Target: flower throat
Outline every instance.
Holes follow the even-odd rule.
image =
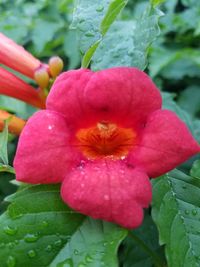
[[[124,157],[128,154],[134,143],[136,137],[136,133],[132,129],[119,127],[115,123],[102,122],[98,122],[96,126],[79,130],[76,135],[78,141],[78,145],[82,151],[83,155],[89,159],[95,159],[106,158],[119,159]]]

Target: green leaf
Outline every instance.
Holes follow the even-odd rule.
[[[57,31],[58,31],[61,26],[62,28],[62,23],[54,22],[49,21],[41,19],[38,18],[35,22],[35,23],[32,35],[32,40],[38,53],[42,52],[42,51],[47,43],[52,40],[56,32]]]
[[[150,0],[150,2],[154,8],[155,7],[158,6],[160,4],[165,2],[167,0]]]
[[[108,33],[104,38],[97,49],[92,59],[91,68],[94,70],[98,70],[118,66],[134,66],[139,68],[144,69],[146,65],[147,50],[150,45],[154,40],[159,33],[158,20],[161,15],[160,11],[153,9],[149,7],[143,12],[142,16],[134,20],[120,21],[116,21],[111,27]]]
[[[8,120],[5,120],[4,128],[2,132],[0,134],[0,158],[6,166],[7,164],[8,166],[8,154],[7,150],[8,138]]]
[[[121,260],[123,267],[152,267],[154,263],[160,262],[160,266],[164,266],[164,264],[162,265],[164,253],[163,252],[163,247],[160,246],[158,242],[158,232],[156,227],[150,216],[146,213],[143,223],[140,227],[132,232],[135,236],[135,240],[132,235],[128,235],[126,239],[124,240],[123,245],[123,249],[120,254]]]
[[[1,109],[5,110],[11,113],[13,113],[22,118],[25,119],[29,118],[37,109],[29,105],[24,102],[14,98],[2,95],[0,95],[0,101]]]
[[[28,266],[33,267],[38,266],[45,267],[50,266],[54,267],[69,266],[85,266],[92,267],[103,266],[117,267],[117,261],[116,252],[121,240],[125,238],[127,231],[113,224],[96,220],[93,220],[75,212],[65,205],[60,198],[60,185],[38,185],[34,186],[26,185],[13,195],[6,199],[11,202],[8,208],[7,212],[0,217],[0,251],[1,267],[15,266],[16,267]]]
[[[110,27],[113,22],[115,21],[117,16],[125,6],[127,4],[128,0],[112,0],[105,15],[105,16],[102,21],[101,24],[100,28],[102,36],[104,36]]]
[[[178,267],[182,266],[187,267],[196,267],[200,266],[200,253],[199,249],[200,239],[200,197],[199,199],[200,191],[200,182],[199,180],[186,175],[182,171],[175,170],[159,178],[153,180],[153,194],[152,215],[159,231],[160,244],[165,244],[166,248],[166,256],[169,267]]]
[[[196,160],[193,164],[191,170],[190,171],[190,175],[193,177],[200,179],[200,160]]]
[[[14,168],[8,165],[7,165],[0,163],[0,172],[8,172],[14,174],[15,174],[15,172]]]
[[[67,55],[69,59],[69,69],[73,69],[79,65],[80,61],[80,54],[79,52],[77,39],[75,31],[68,31],[66,35],[65,34],[64,45],[64,49],[65,55]]]
[[[153,47],[151,55],[149,68],[151,77],[154,77],[159,74],[166,78],[171,79],[177,80],[182,78],[185,76],[193,77],[197,76],[200,77],[199,71],[200,63],[200,54],[199,50],[190,48],[186,48],[175,50],[177,49],[169,49],[162,47]]]
[[[196,85],[192,85],[188,87],[183,91],[182,91],[178,100],[178,104],[189,113],[193,116],[197,115],[200,110],[200,87]]]
[[[71,266],[83,266],[88,267],[107,266],[111,267],[118,266],[118,261],[116,255],[116,249],[119,245],[126,235],[126,230],[123,229],[108,223],[96,220],[92,220],[91,218],[87,218],[79,228],[73,235],[70,240],[63,248],[51,264],[50,267],[58,266],[63,266],[62,264],[70,263],[74,264]],[[73,253],[71,252],[73,247]]]
[[[84,59],[82,63],[82,67],[88,67],[91,59],[94,53],[102,39],[116,18],[117,16],[127,3],[127,0],[106,0],[102,1],[98,0],[91,1],[81,0],[77,0],[75,4],[75,8],[73,16],[73,20],[71,26],[72,29],[77,29],[79,40],[80,49],[82,54],[85,54]]]

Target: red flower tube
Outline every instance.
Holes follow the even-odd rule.
[[[172,169],[200,151],[200,147],[194,139],[184,123],[171,111],[161,109],[161,96],[159,91],[148,76],[143,72],[135,68],[119,67],[100,71],[95,73],[89,70],[83,69],[65,72],[57,78],[47,99],[47,109],[36,113],[27,123],[21,134],[14,163],[17,180],[28,183],[62,183],[61,192],[62,199],[70,206],[76,210],[91,217],[115,222],[127,228],[134,228],[141,224],[143,217],[143,208],[148,207],[151,201],[151,185],[148,177],[156,177]]]
[[[26,83],[22,80],[6,70],[0,67],[0,94],[1,94],[13,97],[19,99],[32,105],[39,108],[45,108],[45,99],[40,95],[39,91],[33,88],[33,87]]]
[[[43,65],[45,69],[49,67],[48,66],[44,64],[42,64],[39,60],[34,57],[21,46],[17,44],[12,40],[7,37],[1,33],[0,34],[0,64],[3,64],[33,79],[34,79],[34,74],[37,69]]]

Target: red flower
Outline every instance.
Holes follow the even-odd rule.
[[[168,171],[200,151],[200,147],[189,132],[186,126],[173,112],[161,109],[161,97],[158,90],[146,74],[134,68],[113,68],[94,73],[84,69],[66,72],[58,77],[47,99],[47,110],[36,113],[27,123],[20,138],[14,165],[16,170],[17,180],[30,183],[53,183],[62,182],[61,194],[64,201],[74,209],[89,216],[115,222],[127,228],[134,228],[141,224],[143,216],[143,208],[147,207],[151,200],[151,186],[148,176],[155,177]]]
[[[4,69],[0,67],[0,94],[2,94],[19,99],[30,104],[39,108],[45,108],[45,100],[41,93],[41,95],[40,96],[40,91],[35,89],[30,85],[25,82],[13,74]]]

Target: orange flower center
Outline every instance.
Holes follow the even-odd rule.
[[[95,159],[109,157],[113,159],[121,159],[125,157],[133,146],[136,138],[136,133],[132,129],[119,127],[116,124],[104,122],[99,122],[95,127],[91,127],[86,129],[81,129],[77,132],[76,136],[78,141],[78,145],[85,156],[90,159]]]

